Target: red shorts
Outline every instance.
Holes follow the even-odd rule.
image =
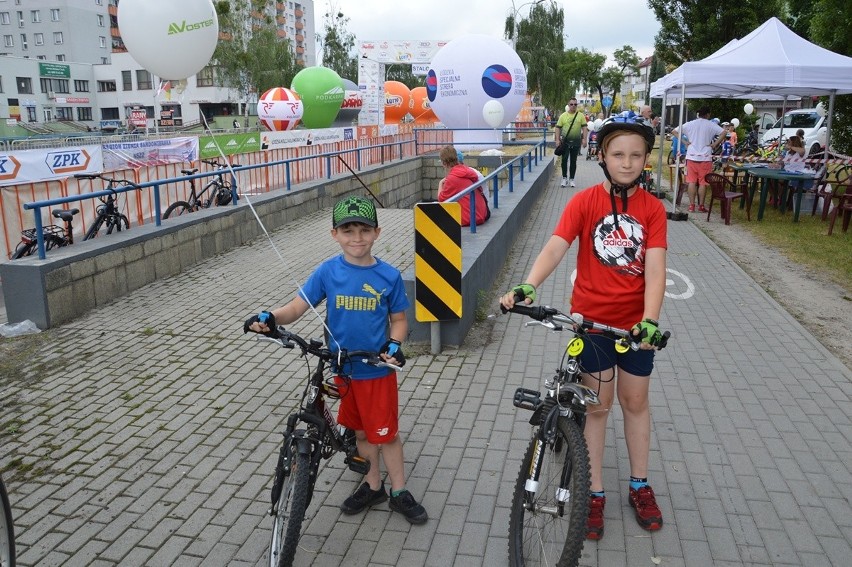
[[[701,186],[707,186],[706,175],[712,172],[712,162],[710,161],[702,162],[690,160],[686,160],[686,177],[685,179],[687,183],[695,183]]]
[[[338,411],[338,423],[353,430],[365,432],[368,442],[374,445],[384,444],[394,439],[398,432],[398,389],[396,372],[392,371],[386,377],[362,380],[351,379],[348,388],[339,376],[334,379],[341,392],[341,400]]]

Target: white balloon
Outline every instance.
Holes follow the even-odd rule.
[[[740,123],[739,119],[737,118],[732,118],[731,123],[734,127],[735,128],[739,127]]]
[[[824,117],[826,114],[826,110],[824,105],[821,101],[815,108],[816,112],[820,115],[818,116]]]
[[[484,35],[466,35],[454,39],[441,48],[433,57],[426,81],[427,96],[432,109],[443,124],[449,128],[481,128],[494,127],[485,120],[485,104],[492,100],[499,102],[503,109],[503,119],[514,120],[521,108],[526,97],[527,87],[526,71],[520,58],[511,47],[499,39]]]
[[[601,127],[603,123],[603,120],[599,118],[594,121],[595,131],[600,130]]]
[[[750,103],[748,103],[744,105],[743,109],[745,113],[745,114],[750,115],[754,112],[754,106]]]
[[[483,106],[482,112],[483,118],[488,125],[494,128],[502,126],[504,118],[504,109],[502,104],[496,100],[488,100]]]
[[[218,20],[212,0],[121,0],[117,13],[120,33],[129,53],[140,65],[153,74],[163,79],[183,79],[194,75],[208,64],[217,44],[219,31]]]
[[[596,131],[596,129],[594,121],[590,121],[588,122],[587,123],[587,129],[592,132]]]

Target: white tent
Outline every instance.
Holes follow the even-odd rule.
[[[711,55],[699,61],[684,63],[674,71],[654,82],[650,87],[650,97],[664,99],[675,98],[681,100],[688,98],[786,99],[792,96],[830,96],[826,139],[830,139],[835,94],[852,94],[852,58],[835,53],[812,43],[794,33],[776,18],[772,18],[741,39],[733,40]]]

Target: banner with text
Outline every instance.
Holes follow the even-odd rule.
[[[199,139],[194,137],[180,137],[170,139],[144,140],[107,144],[103,144],[103,164],[105,170],[136,168],[174,163],[192,162],[198,159],[199,149]]]
[[[95,145],[88,146],[16,151],[4,153],[0,152],[0,186],[19,184],[65,178],[78,173],[92,173],[101,171],[102,165],[102,153],[101,146]]]
[[[265,150],[315,145],[345,141],[354,139],[356,131],[352,126],[342,128],[336,128],[301,130],[261,132],[261,149]]]
[[[256,132],[249,133],[239,133],[217,134],[214,136],[200,136],[200,157],[204,159],[220,158],[220,150],[226,155],[231,155],[254,152],[260,148],[260,135]]]

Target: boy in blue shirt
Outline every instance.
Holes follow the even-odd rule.
[[[312,306],[327,302],[326,324],[330,332],[329,347],[379,352],[383,359],[398,366],[404,365],[405,358],[400,346],[409,331],[405,311],[409,306],[400,271],[372,255],[372,248],[380,233],[375,206],[371,201],[358,196],[340,200],[334,207],[331,235],[341,246],[342,254],[320,264],[294,299],[282,307],[255,316],[246,321],[246,329],[261,333],[269,332],[277,324],[289,324],[297,320]],[[356,431],[357,453],[371,463],[364,482],[340,507],[344,514],[355,514],[389,499],[377,465],[380,453],[391,482],[390,509],[402,513],[412,525],[427,522],[428,514],[405,487],[403,447],[398,432],[398,393],[396,372],[386,367],[377,368],[356,360],[352,365],[351,379],[347,395],[342,396],[338,413],[338,423]]]

